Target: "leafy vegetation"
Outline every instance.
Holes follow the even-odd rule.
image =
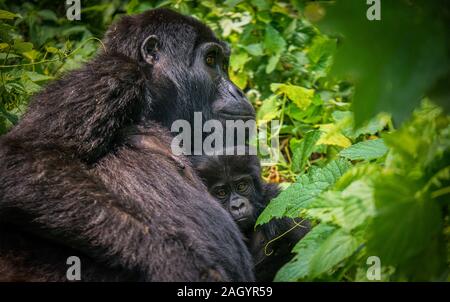
[[[247,95],[257,110],[258,123],[279,119],[281,125],[271,136],[279,135],[282,155],[279,162],[265,167],[264,177],[269,181],[281,183],[286,188],[267,208],[258,219],[258,224],[266,223],[277,216],[311,220],[314,226],[311,232],[294,247],[295,258],[278,272],[276,281],[333,280],[367,281],[368,256],[377,256],[381,261],[381,280],[448,280],[450,252],[449,200],[450,190],[450,118],[446,111],[450,106],[448,83],[450,83],[450,39],[448,29],[450,11],[443,1],[381,1],[381,21],[367,21],[367,1],[312,2],[299,0],[283,1],[262,0],[192,1],[98,0],[83,4],[80,21],[66,20],[64,2],[42,1],[19,4],[0,0],[0,133],[4,133],[17,122],[27,105],[30,97],[46,83],[91,58],[102,45],[98,40],[111,22],[122,15],[138,13],[154,7],[168,7],[198,18],[209,25],[222,38],[229,42],[233,51],[230,64],[230,77]]]

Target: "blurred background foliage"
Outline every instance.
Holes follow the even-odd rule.
[[[450,252],[449,242],[450,230],[448,213],[450,192],[450,119],[447,111],[450,107],[450,9],[445,0],[430,1],[418,0],[381,1],[381,21],[369,21],[366,14],[370,6],[364,0],[314,1],[293,0],[289,1],[255,0],[200,1],[82,0],[81,21],[67,21],[65,2],[49,0],[24,2],[0,0],[0,134],[6,132],[15,124],[26,109],[30,97],[49,81],[78,66],[93,56],[101,46],[99,42],[107,26],[122,15],[139,13],[151,8],[168,7],[201,20],[231,45],[230,77],[244,91],[257,110],[258,123],[278,119],[282,125],[269,135],[280,135],[281,160],[264,168],[264,176],[268,181],[280,183],[285,189],[264,211],[257,223],[265,223],[276,217],[309,218],[313,223],[314,229],[295,246],[293,260],[282,268],[275,279],[283,281],[318,280],[367,281],[368,256],[376,256],[381,259],[381,280],[448,280]]]

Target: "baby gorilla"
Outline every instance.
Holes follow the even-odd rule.
[[[261,169],[258,156],[246,155],[220,155],[218,156],[195,156],[191,157],[194,168],[207,187],[211,195],[220,202],[223,207],[229,212],[241,230],[245,237],[247,245],[253,257],[255,265],[255,275],[257,281],[272,281],[277,271],[292,258],[291,249],[309,230],[309,222],[303,222],[297,224],[290,218],[276,219],[255,229],[254,226],[257,218],[270,201],[279,194],[279,189],[277,185],[264,182],[261,178]],[[281,238],[271,241],[282,234]]]

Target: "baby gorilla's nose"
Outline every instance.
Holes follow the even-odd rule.
[[[243,210],[244,210],[245,206],[245,200],[241,199],[242,198],[239,198],[232,200],[230,204],[231,210],[233,212],[239,212]]]

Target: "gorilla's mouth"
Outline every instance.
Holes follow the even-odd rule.
[[[240,226],[246,226],[248,225],[250,221],[250,217],[248,216],[242,216],[244,217],[240,217],[236,219],[235,218],[235,222]]]
[[[238,222],[243,222],[249,219],[246,215],[245,217],[241,217],[235,220]]]
[[[255,115],[249,114],[240,114],[228,112],[220,112],[220,116],[224,118],[226,120],[241,120],[246,121],[253,120],[255,119]]]

